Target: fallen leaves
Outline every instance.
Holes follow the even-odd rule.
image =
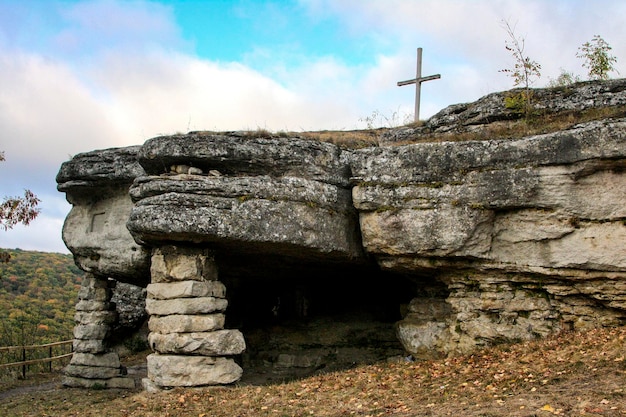
[[[69,415],[124,417],[191,416],[206,417],[369,416],[376,417],[428,415],[439,416],[505,415],[514,416],[626,416],[625,370],[626,327],[564,334],[544,340],[486,349],[475,354],[422,362],[382,363],[359,367],[341,372],[328,373],[292,382],[262,386],[241,386],[187,390],[177,389],[157,394],[138,393],[124,398],[109,391],[77,392],[62,389],[63,398],[71,398],[72,402],[61,402],[56,391],[39,396],[6,401],[0,405],[0,416],[44,415],[65,416]]]

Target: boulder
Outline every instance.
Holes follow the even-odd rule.
[[[147,314],[145,310],[146,288],[128,283],[118,282],[112,292],[111,301],[115,306],[115,311],[117,318],[113,331],[115,332],[126,333],[134,331],[138,329],[144,324],[147,319]]]
[[[118,354],[114,352],[110,352],[106,353],[98,354],[78,353],[75,353],[72,357],[70,364],[74,365],[115,368],[119,369],[121,365]]]
[[[96,366],[88,365],[88,366],[69,364],[64,370],[65,375],[70,376],[83,378],[90,379],[104,379],[104,380],[123,376],[122,368],[116,368]]]
[[[68,201],[73,204],[74,196],[88,197],[94,188],[106,188],[114,187],[118,184],[130,184],[137,177],[144,174],[143,168],[137,161],[137,154],[141,146],[129,146],[129,147],[100,150],[77,154],[70,160],[62,164],[56,178],[59,191],[67,193]]]
[[[152,283],[163,283],[192,280],[197,281],[216,281],[218,278],[218,271],[213,252],[206,250],[178,246],[164,245],[153,250],[150,270]]]
[[[90,300],[102,302],[108,302],[111,298],[112,291],[108,288],[97,288],[85,286],[81,286],[79,290],[78,295],[79,300]]]
[[[109,334],[110,330],[110,326],[105,324],[79,324],[75,326],[73,331],[74,335],[74,339],[86,340],[93,339],[105,339]]]
[[[253,177],[203,177],[191,178],[183,176],[143,177],[137,179],[131,190],[131,194],[136,202],[128,222],[128,228],[137,240],[152,243],[177,241],[212,244],[223,247],[234,246],[243,251],[316,258],[354,258],[362,256],[361,248],[356,224],[356,214],[351,204],[349,190],[322,182],[296,177],[286,177],[274,178],[265,174]]]
[[[171,165],[187,165],[199,168],[204,172],[216,171],[225,176],[237,176],[254,177],[266,175],[273,177],[293,177],[302,178],[347,188],[349,174],[348,167],[341,157],[341,150],[332,144],[292,137],[255,137],[254,132],[234,132],[219,134],[208,132],[191,132],[185,135],[162,136],[146,141],[139,151],[137,159],[147,174],[156,175],[168,173]]]
[[[126,227],[126,222],[133,204],[128,194],[128,189],[134,178],[143,174],[143,168],[135,161],[139,147],[109,149],[79,154],[63,164],[57,176],[58,190],[66,193],[66,198],[72,205],[72,209],[66,218],[63,228],[63,240],[73,255],[76,263],[82,270],[104,277],[111,277],[121,281],[144,285],[149,279],[149,251],[136,243]]]
[[[75,321],[80,324],[105,324],[109,325],[113,324],[117,322],[118,316],[115,311],[102,311],[77,311],[74,317]]]
[[[77,312],[95,312],[108,311],[114,309],[114,304],[110,302],[101,301],[83,300],[79,300],[75,307]]]
[[[396,324],[396,334],[404,349],[415,358],[427,359],[439,355],[448,350],[450,336],[447,324],[442,322],[404,319]]]
[[[190,387],[208,385],[221,385],[230,384],[239,380],[243,372],[240,366],[236,364],[234,360],[225,358],[216,358],[204,356],[190,356],[152,354],[147,357],[148,377],[154,384],[160,387]]]
[[[108,352],[108,344],[104,340],[100,339],[89,340],[79,339],[75,338],[73,342],[73,352],[77,353],[81,353],[100,354]]]

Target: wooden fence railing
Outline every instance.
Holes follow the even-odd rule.
[[[0,369],[16,366],[22,366],[22,376],[24,379],[26,375],[27,365],[42,363],[48,363],[48,370],[52,372],[52,362],[58,360],[69,357],[73,355],[73,348],[70,348],[70,352],[68,353],[53,356],[53,348],[59,346],[68,345],[72,345],[73,340],[67,340],[63,341],[39,345],[23,346],[18,346],[0,347],[0,353],[7,352],[17,351],[21,353],[21,361],[2,364],[0,364]],[[48,356],[43,358],[33,359],[28,359],[27,351],[40,349],[44,349],[48,347]]]

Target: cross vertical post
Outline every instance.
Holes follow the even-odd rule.
[[[416,79],[415,86],[415,101],[414,120],[415,122],[419,121],[420,106],[421,90],[421,81],[418,81],[421,79],[422,61],[422,49],[421,47],[417,49]]]
[[[417,49],[417,58],[416,75],[415,79],[397,82],[397,86],[402,86],[412,84],[416,84],[415,102],[415,106],[414,121],[417,122],[419,121],[420,104],[421,92],[421,83],[423,82],[441,78],[441,75],[439,74],[423,77],[421,76],[422,58],[422,49],[421,47]]]

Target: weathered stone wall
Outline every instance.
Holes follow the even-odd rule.
[[[155,353],[149,357],[147,388],[231,383],[241,377],[241,369],[234,360],[246,347],[241,332],[228,328],[229,303],[234,300],[236,325],[244,314],[268,314],[286,306],[285,295],[273,296],[268,283],[296,281],[289,308],[314,314],[320,305],[347,302],[351,287],[359,303],[398,304],[396,334],[404,349],[417,357],[468,351],[483,345],[542,337],[565,329],[618,325],[626,322],[626,119],[615,118],[584,123],[562,131],[523,138],[459,142],[438,141],[350,150],[298,137],[256,137],[240,132],[221,134],[202,132],[153,138],[142,146],[83,153],[62,165],[57,180],[73,206],[64,226],[64,239],[80,267],[100,280],[108,278],[148,287],[146,308],[151,317],[149,341]],[[494,121],[514,117],[503,106],[504,94],[499,93],[470,104],[447,108],[420,128],[403,128],[386,134],[382,142],[415,142],[422,134],[467,132]],[[603,83],[582,83],[565,90],[536,90],[537,108],[552,112],[626,104],[626,80]],[[274,364],[317,367],[321,354],[272,351]],[[391,275],[408,284],[407,290],[387,296],[358,292],[358,286],[385,289]],[[247,312],[238,304],[246,285],[265,289],[258,294],[269,299],[252,303],[263,310]],[[101,335],[85,336],[84,329],[109,331],[80,316],[76,338],[97,345]],[[67,374],[88,380],[91,370],[76,367],[86,366],[79,355]],[[293,317],[323,324],[326,317],[301,315]],[[251,330],[252,348],[257,351],[257,334]],[[331,297],[341,285],[343,300]],[[317,292],[314,304],[305,294]],[[105,349],[90,354],[108,354]],[[106,367],[116,369],[114,360]]]
[[[626,119],[586,123],[565,131],[514,140],[454,143],[447,142],[364,149],[357,152],[352,160],[353,174],[359,181],[353,189],[353,201],[360,213],[360,223],[365,251],[377,258],[382,268],[409,274],[430,274],[447,286],[446,299],[417,300],[406,317],[398,326],[398,333],[406,348],[414,353],[467,351],[478,345],[545,336],[563,329],[621,324],[625,321],[626,245]]]

